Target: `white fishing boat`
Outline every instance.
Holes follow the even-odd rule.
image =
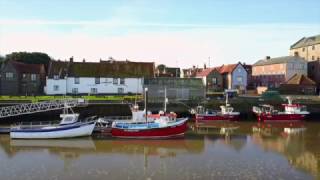
[[[79,114],[73,112],[72,108],[65,105],[63,112],[60,116],[61,120],[59,124],[36,124],[32,123],[28,124],[21,124],[11,127],[10,132],[10,138],[15,139],[50,139],[65,138],[69,138],[85,136],[90,136],[94,129],[96,122],[94,121],[88,121],[82,122],[78,120]]]

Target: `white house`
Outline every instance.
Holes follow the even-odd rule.
[[[117,61],[113,60],[96,62],[74,62],[71,58],[69,62],[53,61],[50,63],[46,80],[45,93],[49,95],[62,94],[118,94],[143,93],[143,79],[147,77],[154,77],[154,63],[146,62],[131,62],[127,60],[125,61]]]

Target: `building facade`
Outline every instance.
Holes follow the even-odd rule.
[[[296,55],[303,58],[308,61],[320,60],[320,35],[315,35],[317,36],[305,37],[304,37],[292,45],[291,44],[290,51],[290,56],[294,56]]]
[[[255,87],[260,86],[265,86],[271,88],[277,88],[281,85],[280,84],[285,82],[290,79],[290,78],[296,74],[302,74],[307,75],[307,61],[306,61],[300,57],[296,56],[286,56],[282,57],[270,58],[268,55],[265,59],[257,61],[252,67],[252,81]]]
[[[213,92],[222,91],[223,89],[223,78],[219,71],[219,68],[217,67],[215,68],[208,68],[204,69],[196,74],[196,78],[201,78],[204,85],[206,89],[206,92]]]
[[[68,62],[54,61],[49,65],[48,75],[46,81],[45,93],[49,95],[60,94],[136,94],[141,94],[143,91],[143,79],[153,77],[154,75],[154,63],[123,61],[117,61],[113,60],[96,62],[74,62],[72,60]]]
[[[45,81],[45,70],[44,65],[34,64],[27,64],[15,61],[8,61],[2,65],[0,79],[0,91],[1,95],[39,95],[43,94],[43,88]]]
[[[200,100],[204,98],[205,96],[205,87],[204,87],[201,79],[197,78],[173,78],[163,77],[159,77],[157,78],[148,78],[144,80],[144,87],[149,89],[148,90],[148,97],[150,102],[162,102],[164,101],[165,93],[165,89],[167,92],[167,98],[171,101],[181,101]]]
[[[219,71],[222,76],[223,85],[223,89],[237,89],[243,91],[245,91],[247,87],[248,79],[247,81],[248,74],[246,70],[242,64],[240,63],[237,64],[223,65],[219,68]]]

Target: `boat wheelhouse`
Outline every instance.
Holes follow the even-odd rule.
[[[172,112],[170,113],[166,113],[166,106],[167,100],[165,97],[165,104],[164,111],[161,111],[157,114],[151,114],[147,109],[147,88],[145,91],[145,110],[140,111],[136,105],[132,110],[132,120],[128,121],[113,121],[112,126],[111,133],[113,137],[126,138],[133,138],[154,139],[171,138],[176,137],[183,136],[187,129],[187,122],[188,118],[177,118],[176,114]]]
[[[260,107],[254,106],[253,108],[253,112],[257,117],[259,121],[296,121],[305,119],[305,117],[310,113],[306,110],[306,106],[298,104],[294,104],[292,103],[292,99],[288,97],[288,104],[282,104],[283,108],[284,106],[284,111],[280,111],[275,109],[274,106],[266,104],[259,106]]]
[[[220,106],[220,111],[216,111],[206,110],[206,112],[202,106],[198,106],[196,112],[197,112],[195,118],[196,116],[196,122],[207,122],[221,120],[219,121],[230,120],[239,120],[240,112],[235,112],[233,107],[228,103],[228,95],[226,92],[226,101],[225,105]]]

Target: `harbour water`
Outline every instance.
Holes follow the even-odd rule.
[[[320,179],[320,122],[278,123],[236,122],[218,122],[197,126],[190,122],[190,128],[185,138],[168,140],[132,140],[114,139],[107,135],[96,134],[88,138],[65,139],[59,140],[10,140],[9,135],[0,135],[0,179],[26,180],[31,179],[46,179],[50,180],[61,179],[75,180],[84,179],[174,179],[178,180],[199,179],[302,179]]]

